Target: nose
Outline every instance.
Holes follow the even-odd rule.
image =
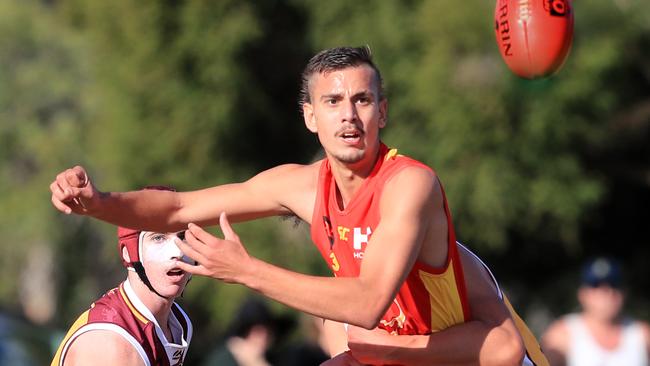
[[[341,118],[342,122],[353,122],[358,120],[358,115],[356,105],[353,100],[347,100],[343,102],[342,101],[342,105]]]
[[[173,240],[167,247],[167,256],[172,259],[179,259],[183,257],[183,253],[176,243]]]

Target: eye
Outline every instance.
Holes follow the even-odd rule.
[[[176,235],[181,241],[185,241],[185,231],[181,231],[176,234]]]
[[[325,102],[328,105],[336,105],[338,102],[338,100],[334,98],[328,98],[330,99],[326,99]]]
[[[357,104],[363,105],[367,105],[371,103],[371,99],[370,98],[365,96],[360,96],[356,101]]]
[[[165,241],[166,239],[166,235],[162,234],[155,234],[151,236],[151,240],[155,243],[161,243]]]

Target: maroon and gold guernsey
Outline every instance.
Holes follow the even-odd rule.
[[[388,180],[407,167],[417,167],[431,171],[429,167],[415,160],[398,154],[396,149],[389,149],[382,143],[379,157],[370,175],[342,211],[336,201],[336,185],[328,160],[324,159],[321,164],[318,182],[318,191],[311,226],[311,237],[336,277],[355,277],[359,275],[361,263],[367,246],[373,233],[380,221],[380,201],[383,188]],[[443,190],[443,202],[448,224],[448,256],[443,268],[435,268],[419,261],[415,262],[391,305],[380,321],[379,327],[392,334],[403,335],[423,335],[442,330],[470,320],[470,310],[466,292],[463,270],[459,258],[459,248],[467,250],[457,243],[450,210]],[[535,338],[504,298],[526,344],[527,354],[524,365],[548,365]]]
[[[146,366],[179,366],[183,364],[192,335],[193,329],[189,318],[179,305],[174,302],[169,317],[169,325],[173,336],[173,340],[168,340],[153,315],[139,299],[132,289],[128,279],[119,286],[109,291],[91,305],[91,308],[79,316],[62,341],[52,361],[51,366],[62,366],[68,349],[75,339],[86,332],[96,330],[106,330],[115,332],[125,338],[137,351]]]

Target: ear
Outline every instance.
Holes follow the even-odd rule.
[[[123,246],[121,255],[125,262],[129,263],[131,262],[129,254],[127,249],[126,246]]]
[[[303,103],[303,114],[304,122],[307,128],[307,129],[313,133],[317,133],[317,128],[313,109],[313,105],[310,103]]]
[[[387,125],[388,102],[386,98],[384,98],[380,101],[379,106],[379,111],[380,115],[379,124],[379,128],[383,128]]]

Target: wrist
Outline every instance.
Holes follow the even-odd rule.
[[[256,258],[249,255],[248,259],[242,267],[242,271],[239,271],[234,281],[256,291],[260,291],[261,287],[259,281],[258,281],[260,269],[263,264],[263,262]]]
[[[111,192],[101,192],[97,191],[93,198],[81,201],[85,210],[85,215],[100,219],[103,219],[103,208],[111,196]]]

